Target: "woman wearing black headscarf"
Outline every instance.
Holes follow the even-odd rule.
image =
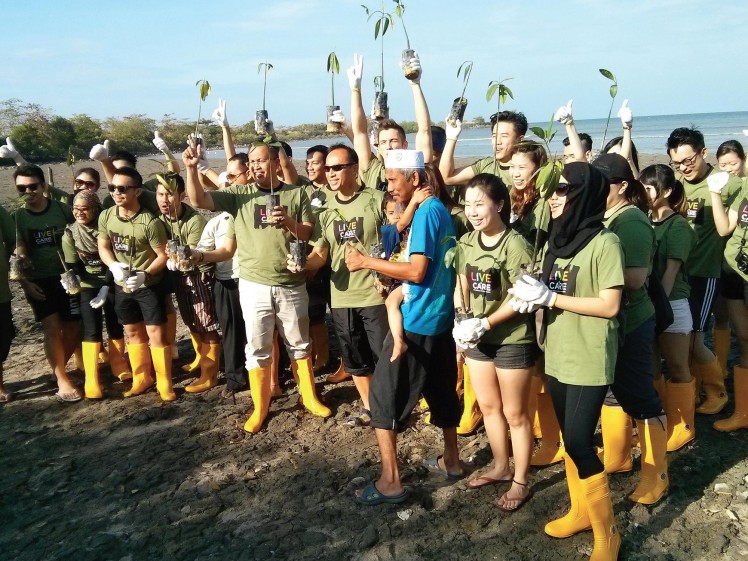
[[[545,368],[554,408],[559,421],[566,451],[565,462],[571,505],[570,513],[546,524],[545,533],[561,539],[592,527],[594,537],[593,560],[616,559],[620,543],[609,493],[607,476],[593,446],[593,438],[608,385],[613,382],[618,342],[618,315],[624,281],[622,248],[617,237],[603,227],[603,221],[609,185],[602,173],[586,163],[574,162],[565,166],[560,183],[549,201],[551,219],[541,280],[525,275],[518,279],[511,291],[515,298],[516,310],[531,311],[546,305]]]

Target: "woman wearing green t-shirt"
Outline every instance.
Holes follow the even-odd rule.
[[[686,268],[687,259],[696,243],[695,234],[685,217],[687,204],[684,186],[675,177],[674,171],[668,166],[658,163],[642,170],[640,178],[649,198],[651,220],[657,244],[652,274],[657,275],[668,298],[673,314],[674,322],[658,336],[654,363],[655,369],[655,387],[663,398],[667,419],[668,438],[667,451],[676,451],[695,438],[694,411],[695,382],[690,373],[689,361],[691,332],[694,328],[688,300],[690,289]],[[667,383],[659,372],[660,356],[665,359],[669,376]]]
[[[624,282],[622,250],[618,238],[602,226],[606,200],[609,193],[609,182],[599,171],[586,163],[574,162],[564,166],[560,183],[549,200],[551,219],[541,280],[525,274],[519,277],[510,291],[514,296],[513,308],[529,312],[546,305],[545,366],[551,396],[564,441],[566,473],[572,507],[566,515],[547,524],[544,531],[553,537],[565,538],[592,527],[594,536],[593,559],[616,559],[620,545],[620,535],[616,529],[607,475],[592,443],[608,385],[612,383],[618,347],[618,315]]]
[[[527,406],[531,372],[535,362],[535,336],[530,316],[517,313],[511,306],[507,291],[516,278],[530,265],[532,258],[530,246],[522,236],[508,227],[510,213],[509,192],[501,180],[492,174],[479,174],[468,182],[465,194],[466,214],[475,230],[460,238],[457,263],[458,281],[455,293],[455,306],[461,306],[464,300],[476,317],[456,323],[454,333],[459,347],[464,349],[470,380],[483,416],[485,426],[494,459],[494,465],[491,470],[471,480],[467,487],[476,488],[502,482],[512,482],[511,488],[498,499],[496,506],[502,510],[513,511],[521,507],[529,498],[528,473],[532,448],[532,429]],[[508,430],[511,434],[515,468],[513,474],[509,466]]]
[[[548,159],[545,148],[540,144],[530,141],[523,141],[514,146],[510,163],[510,172],[512,179],[512,187],[510,192],[511,206],[511,227],[525,237],[531,244],[535,244],[538,229],[546,233],[548,225],[548,212],[541,212],[544,204],[536,187],[537,176],[541,167],[547,163]]]

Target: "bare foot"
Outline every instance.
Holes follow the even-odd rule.
[[[13,394],[9,391],[6,390],[2,384],[0,384],[0,403],[4,403],[9,402],[13,400]]]
[[[393,351],[390,360],[392,362],[396,361],[399,358],[407,351],[408,345],[403,341],[394,340]]]
[[[279,397],[283,395],[283,391],[279,385],[271,385],[271,397]]]

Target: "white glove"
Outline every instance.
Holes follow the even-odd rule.
[[[137,290],[143,286],[146,278],[145,272],[141,271],[136,271],[127,278],[125,282],[125,286],[131,291],[133,292]]]
[[[446,140],[457,140],[461,133],[462,126],[462,122],[458,119],[453,122],[449,119],[449,114],[445,119],[445,124]]]
[[[7,137],[5,145],[0,146],[0,158],[4,158],[13,159],[17,165],[21,165],[27,163],[26,161],[20,154],[11,141],[10,137]]]
[[[744,136],[748,137],[748,129],[743,129],[743,132]]]
[[[542,306],[534,302],[527,302],[523,300],[517,298],[513,298],[510,303],[514,311],[521,313],[533,313]]]
[[[166,265],[167,269],[171,271],[175,271],[177,270],[177,266],[172,259],[167,259],[167,261]]]
[[[552,307],[556,302],[557,294],[549,289],[543,282],[525,273],[516,280],[513,286],[507,291],[517,298],[536,305]]]
[[[573,119],[572,108],[573,99],[570,99],[566,105],[558,108],[558,109],[554,115],[554,120],[564,125],[573,123]]]
[[[460,340],[465,341],[473,342],[477,343],[486,332],[490,330],[488,319],[484,317],[485,318],[472,318],[464,320],[456,324],[453,333],[457,332]]]
[[[463,339],[463,335],[461,327],[461,322],[455,321],[452,333],[453,338],[459,347],[463,349],[475,348],[477,346],[477,342],[472,341]]]
[[[350,88],[360,90],[363,72],[363,56],[354,53],[353,60],[353,65],[347,69],[347,74]]]
[[[109,140],[105,140],[103,144],[97,144],[94,146],[92,148],[89,155],[90,159],[98,161],[102,161],[108,159],[110,154],[110,144]]]
[[[413,84],[419,83],[422,75],[422,69],[418,53],[414,51],[414,54],[408,61],[404,62],[401,57],[399,64],[400,68],[404,71],[406,64],[410,67],[410,69],[416,71],[416,76],[412,79],[407,80]]]
[[[621,121],[623,127],[628,128],[632,126],[633,120],[633,115],[631,110],[628,106],[628,99],[625,99],[622,105],[617,114]]]
[[[720,194],[729,181],[729,173],[725,171],[714,173],[707,177],[708,188],[710,192]]]
[[[371,130],[369,137],[370,145],[372,149],[372,151],[376,152],[377,150],[377,137],[375,131]],[[373,115],[373,110],[372,113]]]
[[[342,110],[338,109],[333,111],[329,118],[329,122],[339,123],[341,124],[345,122],[345,116]]]
[[[152,141],[154,145],[159,151],[164,152],[168,152],[169,150],[168,146],[164,140],[160,136],[158,131],[154,131],[154,138]]]
[[[226,101],[219,98],[218,102],[218,106],[213,112],[211,116],[214,122],[223,128],[228,127],[228,122],[226,112]]]
[[[129,265],[115,261],[109,266],[109,270],[112,274],[115,281],[119,282],[123,282],[129,271]]]
[[[291,254],[287,254],[287,259],[286,263],[287,265],[287,269],[292,273],[297,273],[301,272],[305,269],[299,265],[296,261]]]
[[[95,298],[90,301],[90,306],[95,309],[101,308],[104,304],[107,298],[109,290],[109,287],[105,285],[100,290]]]

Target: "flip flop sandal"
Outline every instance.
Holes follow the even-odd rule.
[[[499,503],[499,499],[495,501],[494,504],[496,507],[505,512],[510,513],[515,512],[525,505],[532,497],[534,493],[531,488],[528,492],[527,496],[520,500],[516,507],[510,509],[503,506]],[[513,481],[513,483],[527,488],[528,484],[523,484]],[[516,499],[507,499],[510,500],[518,500]],[[505,493],[503,496],[507,495]]]
[[[463,479],[467,475],[464,470],[458,474],[451,474],[439,464],[439,460],[443,459],[443,455],[440,455],[435,458],[424,460],[422,464],[429,472],[441,475],[448,481],[457,481]]]
[[[406,487],[401,494],[392,496],[393,495],[385,495],[379,492],[376,487],[375,482],[372,481],[363,488],[361,495],[356,494],[355,497],[358,503],[369,506],[373,506],[381,504],[398,504],[403,502],[409,498],[409,492]]]
[[[496,479],[483,475],[481,475],[469,481],[466,485],[468,489],[478,489],[482,487],[504,483],[510,483],[514,480],[510,479]]]
[[[370,410],[362,409],[358,415],[353,415],[347,418],[344,423],[350,427],[356,427],[360,426],[364,427],[369,426],[371,421]]]
[[[54,394],[58,401],[62,402],[71,403],[80,401],[84,398],[80,394],[80,392],[76,389],[70,392],[64,393],[59,391]]]

